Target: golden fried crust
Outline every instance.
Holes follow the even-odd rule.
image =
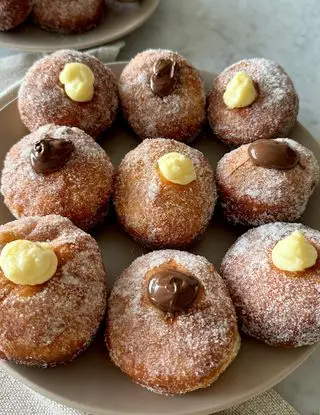
[[[216,178],[219,196],[224,215],[228,221],[245,225],[251,225],[255,226],[270,222],[283,221],[293,221],[301,216],[319,180],[320,175],[319,164],[312,152],[292,139],[280,139],[275,140],[286,143],[299,154],[299,163],[291,170],[268,169],[254,165],[248,154],[248,143],[226,154],[218,163],[216,171]]]
[[[32,7],[32,0],[1,0],[0,5],[0,31],[4,31],[9,30],[17,26],[26,20],[31,11]]]
[[[103,17],[105,9],[105,4],[104,0],[34,0],[32,16],[36,24],[46,30],[67,34],[70,33],[82,33],[93,28],[99,24]]]
[[[115,118],[118,106],[118,98],[116,80],[111,70],[96,58],[87,54],[72,50],[61,50],[37,61],[28,71],[21,85],[18,96],[18,105],[21,119],[29,130],[33,131],[41,126],[50,123],[78,127],[95,138],[110,127]],[[66,94],[63,86],[59,80],[59,75],[66,63],[77,62],[87,65],[92,71],[95,77],[94,86],[94,94],[91,101],[79,103],[71,100]]]
[[[148,50],[136,55],[123,70],[119,80],[119,93],[123,111],[129,123],[138,136],[142,138],[152,138],[163,137],[183,141],[187,141],[194,138],[200,131],[206,118],[205,103],[205,93],[204,84],[197,70],[181,56],[175,52],[164,50]],[[156,96],[150,88],[150,80],[155,62],[159,59],[169,59],[173,59],[178,63],[180,70],[180,81],[173,93],[163,98]]]
[[[116,175],[114,197],[115,208],[120,221],[126,230],[139,242],[144,245],[154,247],[181,247],[189,245],[203,233],[209,223],[216,201],[216,189],[212,170],[208,161],[201,152],[175,140],[161,139],[146,139],[137,147],[126,155],[119,167]],[[162,178],[157,166],[157,161],[162,155],[174,151],[179,152],[191,159],[196,171],[197,179],[187,185],[179,185],[169,182]]]
[[[258,227],[243,234],[227,252],[222,262],[221,269],[221,274],[227,284],[231,296],[237,312],[240,329],[249,335],[259,339],[272,346],[289,347],[296,347],[314,344],[320,341],[320,301],[319,290],[320,268],[320,232],[298,223],[289,223],[277,222]],[[301,272],[293,272],[283,271],[274,266],[272,262],[272,250],[278,241],[288,236],[297,229],[311,242],[318,252],[318,260],[314,266]]]
[[[240,345],[240,340],[234,308],[223,281],[209,262],[202,257],[179,251],[165,250],[150,253],[135,260],[124,272],[116,282],[111,293],[108,306],[106,340],[112,361],[137,383],[157,393],[173,395],[185,393],[200,388],[209,386],[226,368],[236,356]],[[147,294],[148,279],[151,271],[167,264],[179,271],[188,273],[199,279],[201,286],[197,299],[185,312],[171,318],[149,302]]]
[[[6,279],[0,269],[0,357],[21,364],[40,366],[51,366],[69,361],[87,347],[92,339],[104,315],[106,303],[106,293],[105,274],[100,251],[94,239],[84,232],[75,227],[68,219],[59,216],[51,215],[44,217],[30,217],[8,223],[0,227],[0,250],[7,243],[19,239],[27,239],[33,241],[49,242],[53,247],[58,259],[58,267],[56,272],[50,280],[43,284],[35,286],[29,286],[17,285]]]
[[[13,146],[6,155],[1,181],[1,191],[4,196],[5,203],[13,214],[17,217],[56,214],[67,217],[72,220],[74,224],[85,230],[94,226],[106,216],[113,186],[113,165],[104,150],[89,136],[82,131],[76,128],[47,125],[28,135]],[[58,171],[48,174],[39,174],[35,172],[30,164],[29,155],[34,144],[45,137],[70,139],[74,144],[75,148],[69,161]]]
[[[280,137],[286,137],[293,127],[296,121],[298,112],[299,104],[298,98],[292,81],[282,67],[274,62],[261,58],[241,60],[227,68],[221,73],[217,77],[214,82],[208,98],[208,116],[210,124],[214,132],[222,141],[231,146],[238,146],[246,143],[250,143],[259,139],[264,139]],[[246,71],[253,80],[258,93],[258,98],[249,106],[244,108],[230,109],[224,104],[223,97],[224,92],[228,83],[238,71]]]

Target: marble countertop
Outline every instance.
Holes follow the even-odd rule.
[[[320,32],[320,4],[318,0],[293,1],[289,0],[266,1],[262,0],[162,0],[156,12],[146,24],[138,30],[125,38],[126,44],[119,56],[119,60],[127,60],[139,51],[148,48],[165,48],[177,50],[199,68],[217,72],[241,58],[258,56],[269,58],[278,62],[284,67],[293,79],[300,97],[300,109],[299,118],[302,124],[316,137],[320,137],[320,118],[318,114],[320,101],[320,50],[318,41]],[[276,388],[302,415],[320,415],[320,396],[319,392],[320,374],[320,346],[311,357],[291,375],[279,384]],[[4,56],[12,52],[0,48],[0,56]]]

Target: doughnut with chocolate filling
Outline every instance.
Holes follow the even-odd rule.
[[[294,221],[301,216],[319,180],[320,175],[319,164],[314,155],[311,151],[295,141],[285,138],[272,140],[259,140],[251,144],[244,145],[224,155],[217,165],[216,174],[217,187],[224,216],[229,222],[255,226],[270,222],[283,221]]]
[[[178,53],[166,50],[147,50],[136,55],[125,67],[119,79],[119,90],[121,105],[125,116],[134,131],[141,139],[163,137],[183,141],[191,140],[199,134],[206,118],[204,83],[200,76],[199,72]]]
[[[235,358],[241,345],[234,308],[225,285],[213,266],[205,258],[181,251],[173,250],[153,251],[137,259],[126,269],[113,286],[108,304],[106,336],[106,341],[112,361],[135,382],[154,392],[169,395],[181,394],[206,387],[213,383]]]
[[[6,156],[1,179],[1,192],[4,197],[4,201],[13,215],[18,218],[25,216],[44,216],[50,214],[58,214],[69,218],[77,226],[86,230],[94,226],[102,220],[107,214],[113,186],[113,166],[107,154],[94,140],[80,129],[62,126],[46,125],[23,138],[10,149]]]

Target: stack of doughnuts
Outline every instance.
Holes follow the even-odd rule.
[[[1,180],[1,191],[6,205],[17,220],[0,226],[0,358],[22,364],[46,367],[69,362],[88,346],[106,313],[105,341],[112,362],[134,381],[153,392],[168,395],[179,395],[212,385],[236,358],[241,344],[239,330],[271,346],[297,347],[320,342],[320,303],[319,296],[320,258],[320,232],[297,223],[320,179],[319,163],[312,151],[288,136],[296,121],[298,110],[298,97],[289,75],[277,63],[261,58],[243,60],[225,69],[215,80],[206,101],[206,93],[200,73],[178,53],[166,50],[148,50],[138,54],[125,67],[118,81],[109,68],[97,59],[76,51],[62,50],[41,59],[31,67],[21,84],[18,99],[19,114],[30,133],[14,144],[5,157]],[[85,232],[103,223],[112,202],[119,223],[129,236],[147,249],[159,249],[135,259],[116,280],[107,299],[104,267],[100,250],[94,239]],[[227,250],[219,273],[206,258],[181,250],[191,248],[206,232],[217,204],[229,225],[251,227]],[[110,130],[119,112],[141,142],[125,155],[116,169],[99,143]],[[189,145],[195,138],[200,139],[207,120],[216,139],[231,147],[213,167],[204,153]],[[33,16],[45,29],[63,31],[66,20],[75,21],[65,5],[55,21],[51,19],[52,10],[61,2],[34,2]],[[87,28],[94,16],[86,15],[81,24]],[[92,1],[92,14],[101,7],[100,1]],[[81,11],[82,1],[73,11]],[[121,136],[115,144],[121,146]]]

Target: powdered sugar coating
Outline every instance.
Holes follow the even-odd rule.
[[[122,108],[127,119],[133,129],[140,138],[152,138],[163,137],[183,141],[193,138],[200,132],[206,116],[205,105],[205,94],[204,83],[198,71],[178,53],[167,50],[158,50],[150,49],[136,55],[123,70],[119,80],[119,91]],[[158,59],[173,59],[178,63],[180,72],[178,85],[170,95],[160,98],[153,93],[150,86],[150,79],[153,72],[153,66]]]
[[[226,68],[215,80],[208,98],[209,103],[208,114],[210,124],[215,134],[228,145],[237,146],[243,144],[252,142],[258,139],[266,139],[287,136],[295,124],[297,117],[299,105],[298,97],[291,79],[281,66],[272,61],[261,58],[254,58],[242,60]],[[223,94],[228,83],[238,71],[246,71],[254,82],[258,93],[258,97],[249,107],[234,109],[230,109],[223,103]]]
[[[33,13],[33,18],[37,24],[46,30],[59,32],[62,33],[81,33],[93,28],[99,24],[104,14],[105,4],[105,0],[34,0]]]
[[[293,221],[300,217],[306,208],[307,203],[319,181],[320,175],[319,163],[311,151],[295,141],[287,138],[279,138],[274,141],[286,143],[299,154],[300,161],[297,166],[290,170],[269,169],[254,165],[248,154],[249,143],[240,147],[224,155],[217,165],[216,174],[217,185],[221,203],[225,217],[231,222],[255,226],[270,222],[283,221]]]
[[[34,131],[42,125],[50,123],[78,127],[90,135],[96,137],[110,127],[115,118],[118,105],[117,87],[115,77],[111,70],[96,58],[85,53],[71,50],[61,50],[39,60],[30,68],[21,84],[18,96],[18,105],[21,119],[30,131]],[[94,94],[91,101],[79,103],[71,100],[66,94],[63,86],[59,80],[59,75],[66,63],[79,62],[88,66],[94,74]]]
[[[205,258],[181,251],[170,250],[152,252],[137,259],[126,269],[114,285],[109,299],[106,338],[112,360],[117,365],[136,382],[157,393],[172,394],[179,394],[207,386],[213,382],[235,357],[239,349],[240,341],[237,330],[237,323],[233,305],[223,281],[214,268]],[[171,319],[150,303],[147,294],[147,285],[150,271],[164,264],[169,264],[177,269],[188,273],[199,279],[202,287],[196,300],[189,309]]]
[[[99,248],[93,238],[73,225],[68,219],[59,216],[52,215],[44,217],[30,217],[11,222],[0,226],[0,250],[8,243],[14,240],[21,239],[44,242],[50,242],[58,258],[58,267],[56,272],[50,280],[43,284],[34,286],[17,285],[6,279],[0,268],[0,357],[17,363],[41,366],[53,365],[71,360],[82,350],[87,347],[95,333],[105,312],[106,302],[106,294],[105,273]]]
[[[17,26],[26,20],[31,11],[32,7],[32,0],[0,0],[0,31],[4,31],[9,30]]]
[[[221,266],[221,273],[227,284],[237,312],[241,329],[248,334],[262,340],[271,345],[293,347],[314,344],[320,340],[320,232],[303,225],[294,223],[290,224],[278,222],[269,224],[250,230],[239,238],[226,254]],[[314,245],[318,252],[318,259],[316,265],[302,272],[293,273],[279,270],[272,264],[271,251],[278,241],[289,235],[295,230],[299,230]]]
[[[23,138],[10,149],[5,158],[1,181],[1,193],[3,194],[5,203],[15,217],[55,214],[67,217],[73,221],[76,225],[84,229],[90,228],[97,224],[107,213],[108,204],[113,188],[113,178],[114,168],[107,154],[94,140],[80,129],[62,126],[46,125]],[[48,174],[39,174],[34,171],[30,163],[30,153],[35,143],[46,136],[59,139],[63,138],[71,140],[75,147],[70,159],[61,169],[56,172]]]
[[[139,242],[147,246],[160,247],[181,247],[189,244],[203,233],[209,222],[213,212],[216,200],[216,189],[212,170],[208,161],[201,152],[182,143],[172,140],[158,138],[158,139],[145,139],[138,147],[126,154],[118,169],[115,182],[114,203],[119,219],[127,231]],[[169,182],[162,178],[157,166],[158,159],[165,154],[174,151],[178,152],[190,158],[196,171],[196,180],[185,186],[179,185]]]

